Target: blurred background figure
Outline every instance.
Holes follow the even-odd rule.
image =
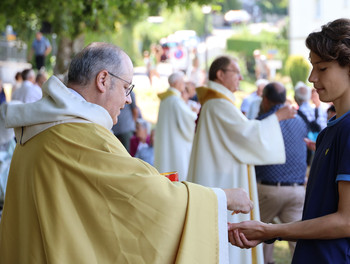
[[[140,118],[136,120],[136,128],[135,135],[132,137],[130,145],[130,154],[135,157],[138,158],[142,159],[143,161],[147,162],[151,165],[155,164],[154,163],[154,154],[153,143],[154,135],[154,131],[153,129],[150,133],[150,125],[147,121]],[[132,142],[134,141],[135,143]]]
[[[159,63],[161,59],[161,57],[162,49],[160,45],[153,44],[152,43],[150,47],[149,64],[149,77],[151,85],[152,86],[154,77],[160,78],[160,76],[157,69]]]
[[[195,84],[195,87],[199,87],[203,85],[205,83],[206,75],[204,71],[200,68],[200,64],[198,54],[198,52],[196,48],[193,48],[192,52],[193,56],[192,61],[192,65],[191,69],[189,73],[189,80]]]
[[[317,123],[318,117],[318,113],[317,109],[310,104],[311,94],[311,88],[302,82],[298,82],[295,87],[295,93],[294,98],[299,107],[298,111],[298,115],[303,119],[306,124],[308,128],[308,134],[307,138],[312,141],[315,142],[318,135],[321,130],[321,126]],[[307,164],[310,166],[312,162],[314,151],[308,148],[307,151]]]
[[[254,50],[253,54],[255,62],[255,75],[257,80],[260,79],[269,79],[270,77],[270,70],[267,64],[266,60],[266,56],[261,54],[260,50]]]
[[[16,144],[14,137],[14,132],[13,128],[9,129],[5,127],[5,119],[4,121],[5,116],[6,102],[0,106],[0,221],[3,207],[5,196],[7,182],[10,165],[12,157]]]
[[[257,90],[252,93],[249,95],[242,101],[241,108],[242,113],[249,119],[255,119],[258,115],[262,98],[262,94],[264,87],[270,82],[266,79],[258,79],[255,83]]]
[[[194,83],[190,81],[186,81],[188,82],[185,82],[185,88],[181,94],[182,98],[191,109],[193,111],[198,114],[201,106],[200,103],[192,99],[196,99],[196,87]]]
[[[195,121],[197,117],[197,114],[191,110],[182,98],[181,94],[185,89],[185,75],[181,70],[170,75],[168,79],[169,86],[168,90],[157,95],[161,99],[158,115],[158,120],[156,126],[154,151],[155,149],[155,155],[154,164],[160,173],[177,171],[179,176],[179,181],[186,180],[190,158],[192,145],[195,129]]]
[[[129,152],[131,156],[135,156],[136,153],[139,148],[139,146],[142,147],[142,145],[149,144],[150,142],[150,137],[149,133],[150,129],[150,124],[145,120],[141,118],[137,118],[136,123],[136,129],[134,135],[131,137],[130,142],[130,150]]]
[[[21,87],[23,81],[22,77],[21,72],[17,72],[15,75],[15,82],[13,86],[12,93],[17,89]]]
[[[35,84],[41,88],[42,88],[42,86],[47,80],[47,76],[45,72],[43,72],[39,71],[36,77],[36,82]]]
[[[6,97],[2,83],[2,81],[0,78],[0,104],[1,104],[5,102],[6,102]]]
[[[145,50],[143,53],[143,60],[146,70],[146,74],[148,77],[151,85],[152,85],[151,80],[150,70],[151,70],[150,56],[149,51]]]
[[[330,105],[330,106],[327,110],[327,120],[329,120],[334,116],[336,115],[336,110],[334,106],[335,105]]]
[[[121,109],[117,124],[112,127],[113,132],[114,134],[121,142],[127,150],[129,153],[130,151],[130,141],[135,131],[136,127],[136,121],[139,116],[139,110],[136,104],[136,99],[133,90],[130,94],[132,100],[131,104],[126,104],[123,109]]]
[[[29,103],[37,101],[42,98],[42,91],[40,87],[36,85],[35,86],[36,80],[36,78],[35,73],[33,69],[27,69],[22,72],[22,76],[23,82],[20,88],[16,89],[13,93],[12,98],[12,100],[16,100],[20,101],[24,103]]]
[[[32,56],[33,52],[34,53],[35,59],[35,63],[36,69],[40,70],[43,67],[45,67],[45,59],[47,55],[51,52],[52,48],[50,43],[48,39],[43,36],[42,32],[37,32],[34,40],[32,44],[32,47],[29,60],[31,60]]]
[[[316,90],[314,89],[312,89],[311,96],[312,103],[314,104],[314,119],[320,127],[321,131],[322,130],[327,126],[327,111],[329,107],[329,104],[321,102],[319,98],[319,96]]]

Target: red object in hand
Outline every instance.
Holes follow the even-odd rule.
[[[175,172],[171,172],[161,173],[161,175],[163,175],[169,179],[169,180],[174,181],[178,181],[178,172],[174,171]]]

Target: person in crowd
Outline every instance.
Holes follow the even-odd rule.
[[[0,219],[1,221],[1,216],[4,203],[5,196],[8,177],[9,170],[12,157],[16,145],[13,128],[5,128],[5,111],[2,109],[6,109],[6,102],[0,106]],[[19,103],[17,102],[10,102],[13,103]]]
[[[254,50],[253,54],[255,62],[255,76],[257,80],[262,79],[269,79],[270,77],[270,69],[268,65],[267,66],[266,56],[261,54],[261,51],[257,49],[258,50]]]
[[[141,148],[145,147],[150,144],[150,140],[149,123],[145,120],[139,117],[136,121],[136,126],[135,134],[131,137],[130,142],[130,152],[129,150],[130,155],[134,157],[139,148]]]
[[[250,94],[250,95],[243,99],[241,106],[241,110],[244,115],[249,119],[255,119],[258,115],[260,109],[260,105],[262,98],[261,99],[263,88],[267,85],[269,81],[265,79],[258,79],[255,83],[257,90]]]
[[[19,89],[21,86],[23,81],[21,72],[17,72],[15,75],[15,82],[13,86],[12,93],[17,89]]]
[[[143,62],[146,70],[146,74],[149,79],[150,83],[151,86],[152,84],[151,71],[151,67],[150,54],[148,50],[145,50],[143,53]]]
[[[316,90],[314,88],[311,92],[311,100],[313,104],[314,108],[314,114],[316,122],[319,125],[321,130],[325,128],[327,125],[327,111],[329,107],[329,104],[321,102],[319,98],[319,96]]]
[[[336,110],[333,104],[332,105],[331,104],[327,110],[327,121],[329,121],[332,117],[336,115]]]
[[[39,100],[42,96],[42,91],[40,87],[36,85],[35,86],[36,78],[35,73],[33,69],[25,69],[22,73],[22,77],[23,81],[22,86],[18,89],[15,90],[12,96],[12,100],[16,100],[20,101],[24,103],[31,103]]]
[[[311,88],[304,83],[300,81],[296,84],[295,89],[295,94],[294,96],[295,100],[299,107],[298,111],[298,115],[301,116],[305,123],[307,124],[309,131],[307,138],[312,142],[316,142],[316,139],[320,131],[322,130],[320,125],[318,123],[318,111],[310,104],[311,94]],[[307,148],[307,163],[310,167],[315,152],[311,150],[311,148]]]
[[[44,67],[45,67],[45,59],[50,53],[52,49],[51,45],[49,41],[46,37],[43,36],[42,32],[38,31],[40,32],[37,32],[34,40],[32,44],[32,47],[29,60],[31,60],[32,54],[34,53],[35,60],[35,64],[37,69],[40,70]]]
[[[139,159],[132,158],[120,142],[110,131],[113,124],[117,123],[120,110],[131,101],[133,66],[130,57],[118,47],[107,43],[91,43],[74,57],[69,67],[67,87],[54,75],[43,85],[44,97],[40,100],[30,104],[7,105],[3,111],[7,127],[14,128],[17,142],[10,169],[0,229],[0,263],[151,263],[155,264],[174,263],[226,263],[228,243],[227,220],[223,217],[227,209],[247,213],[252,209],[252,203],[243,189],[221,189],[209,188],[190,183],[172,182],[147,163]]]
[[[350,211],[350,165],[349,161],[350,151],[350,81],[349,77],[350,67],[350,42],[346,40],[350,39],[350,19],[338,19],[322,26],[321,30],[309,34],[306,40],[306,45],[310,51],[310,60],[312,67],[309,79],[319,95],[321,102],[333,103],[337,111],[336,116],[330,119],[326,128],[319,134],[316,144],[316,151],[307,185],[302,221],[284,224],[267,224],[256,221],[251,221],[230,224],[230,241],[243,248],[252,247],[263,241],[271,242],[277,238],[281,240],[297,241],[292,263],[296,264],[311,263],[346,263],[350,261],[349,251],[350,231],[349,227]]]
[[[161,101],[159,109],[158,118],[155,130],[154,156],[154,165],[161,173],[177,171],[179,176],[179,181],[186,180],[192,144],[195,128],[195,122],[197,114],[190,109],[190,108],[181,97],[181,94],[185,88],[184,73],[180,71],[169,75],[168,82],[170,86],[167,91],[158,95]]]
[[[234,93],[239,88],[239,84],[242,78],[237,60],[228,56],[220,56],[214,60],[209,69],[209,87],[203,87],[197,88],[197,95],[202,107],[198,120],[191,155],[188,177],[189,181],[212,187],[228,188],[237,187],[244,188],[249,194],[255,205],[253,212],[249,215],[244,216],[228,213],[228,221],[233,222],[251,219],[260,219],[254,166],[248,164],[258,165],[280,163],[285,163],[285,150],[279,121],[293,117],[297,111],[290,106],[283,107],[267,118],[261,121],[255,120],[248,120],[234,104]],[[252,263],[256,261],[263,261],[262,248],[255,251],[247,250],[231,247],[229,250],[231,263]]]
[[[195,84],[191,81],[186,81],[185,84],[185,89],[182,91],[181,96],[186,103],[190,108],[193,111],[198,114],[200,109],[200,104],[196,101],[191,99],[194,98],[196,95],[196,88]]]
[[[276,216],[280,222],[285,223],[301,220],[302,216],[303,204],[305,196],[305,190],[304,186],[306,175],[307,166],[306,159],[306,145],[303,138],[307,137],[308,129],[305,123],[300,116],[296,116],[295,118],[281,121],[280,124],[283,137],[286,155],[286,160],[285,164],[256,166],[255,167],[258,191],[261,221],[267,223],[271,223]],[[268,117],[282,107],[286,101],[286,89],[281,83],[273,82],[266,85],[262,95],[261,112],[257,119],[262,120]],[[273,254],[273,245],[264,244],[264,264],[270,264],[274,263]],[[294,251],[295,243],[290,242],[289,247],[292,255]]]
[[[6,101],[6,97],[3,86],[2,81],[0,78],[0,104],[5,103]]]
[[[152,129],[149,136],[146,138],[149,138],[149,142],[145,144],[144,143],[140,143],[138,148],[135,154],[135,157],[140,159],[148,163],[153,166],[154,162],[154,148],[153,146],[155,130],[153,129]]]
[[[161,46],[158,45],[153,43],[150,47],[149,62],[149,78],[151,86],[152,86],[154,82],[153,78],[156,77],[159,79],[160,77],[158,70],[158,64],[160,63],[161,57],[161,50],[162,50]]]
[[[304,83],[300,81],[296,84],[296,85],[294,89],[294,98],[299,107],[299,109],[307,118],[310,122],[314,120],[315,119],[315,115],[314,113],[315,111],[310,103],[311,95],[311,88]]]
[[[130,95],[131,99],[132,99],[131,103],[126,105],[122,110],[121,108],[120,114],[118,118],[118,123],[113,126],[112,130],[114,134],[121,142],[127,150],[128,151],[130,151],[130,141],[132,137],[134,134],[136,127],[136,121],[139,116],[139,110],[136,104],[136,101],[134,92],[132,91]]]
[[[35,84],[41,88],[42,88],[43,84],[47,81],[47,77],[45,72],[40,72],[40,70],[36,76],[35,83]]]
[[[190,67],[190,73],[188,74],[189,80],[190,81],[194,83],[196,87],[199,87],[203,85],[205,81],[206,77],[206,73],[202,70],[200,66],[200,62],[198,54],[198,51],[196,47],[195,46],[192,50],[193,57],[192,60],[192,67]]]

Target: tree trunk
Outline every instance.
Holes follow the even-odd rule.
[[[73,40],[65,35],[61,37],[59,42],[58,49],[56,57],[56,64],[54,68],[54,75],[56,76],[63,81],[65,81],[68,73],[68,69],[72,58],[75,54],[82,50],[84,46],[84,35],[82,34],[78,36]]]

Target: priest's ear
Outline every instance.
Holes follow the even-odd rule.
[[[99,92],[103,93],[107,90],[108,86],[108,82],[112,81],[108,78],[108,74],[109,75],[107,70],[101,70],[97,75],[95,80],[96,84],[96,87]]]
[[[219,69],[216,73],[216,81],[221,84],[223,84],[225,72],[223,69]]]

